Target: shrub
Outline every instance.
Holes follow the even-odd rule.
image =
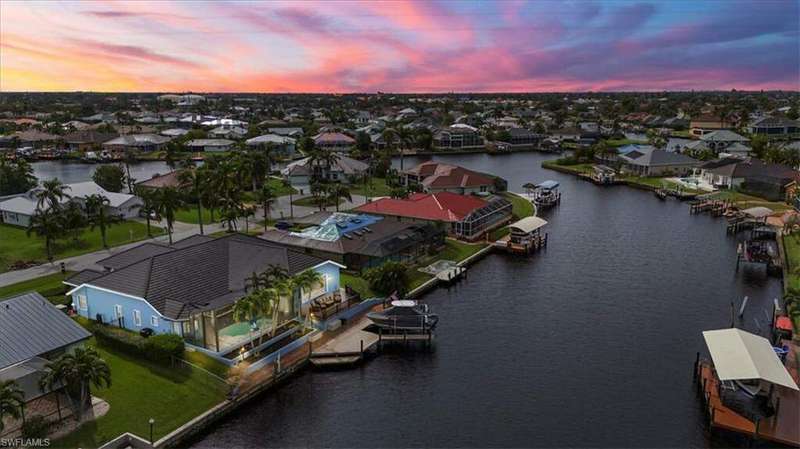
[[[408,267],[404,264],[400,262],[387,262],[380,266],[367,270],[364,274],[365,279],[368,281],[371,289],[376,292],[383,295],[389,295],[396,291],[402,296],[407,290],[409,283]]]
[[[185,349],[185,345],[183,340],[180,336],[173,334],[159,334],[145,339],[144,340],[143,348],[147,357],[155,361],[163,363],[170,363],[172,357],[178,358],[182,357]]]
[[[49,424],[43,416],[37,415],[26,420],[21,428],[21,437],[24,439],[42,439],[46,437],[48,432]]]

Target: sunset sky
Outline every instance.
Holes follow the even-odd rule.
[[[333,1],[255,2],[134,1],[37,2],[1,0],[0,5],[0,91],[118,91],[375,92],[474,92],[753,89],[798,89],[800,85],[800,0],[636,2],[632,1],[494,1],[490,2],[440,1],[337,2]]]

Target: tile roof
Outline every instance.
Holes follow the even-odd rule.
[[[0,369],[29,359],[65,346],[79,342],[90,337],[90,333],[52,305],[48,300],[36,292],[31,292],[0,300]]]
[[[488,202],[473,196],[461,195],[449,192],[437,192],[439,193],[428,194],[416,193],[405,199],[384,198],[362,205],[355,209],[360,212],[409,217],[435,221],[455,222],[460,221],[476,209],[486,206]]]
[[[444,189],[449,188],[454,188],[477,187],[485,185],[490,186],[494,184],[494,180],[483,174],[458,166],[430,161],[424,162],[409,170],[405,173],[416,175],[422,177],[422,184],[427,187]]]

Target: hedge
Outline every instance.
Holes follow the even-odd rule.
[[[184,340],[179,336],[174,334],[159,334],[146,338],[128,330],[121,328],[104,325],[94,324],[92,329],[98,342],[103,345],[129,354],[147,359],[162,364],[170,363],[172,357],[182,358],[185,348]]]

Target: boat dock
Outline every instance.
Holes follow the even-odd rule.
[[[354,364],[359,362],[363,359],[365,352],[374,347],[379,342],[379,336],[364,329],[371,325],[371,321],[366,316],[362,316],[357,322],[352,324],[346,329],[334,336],[328,341],[316,349],[311,353],[310,360],[314,366],[337,366]]]
[[[714,216],[722,216],[732,204],[728,201],[714,200],[697,200],[690,203],[690,214],[695,214],[707,212]]]

